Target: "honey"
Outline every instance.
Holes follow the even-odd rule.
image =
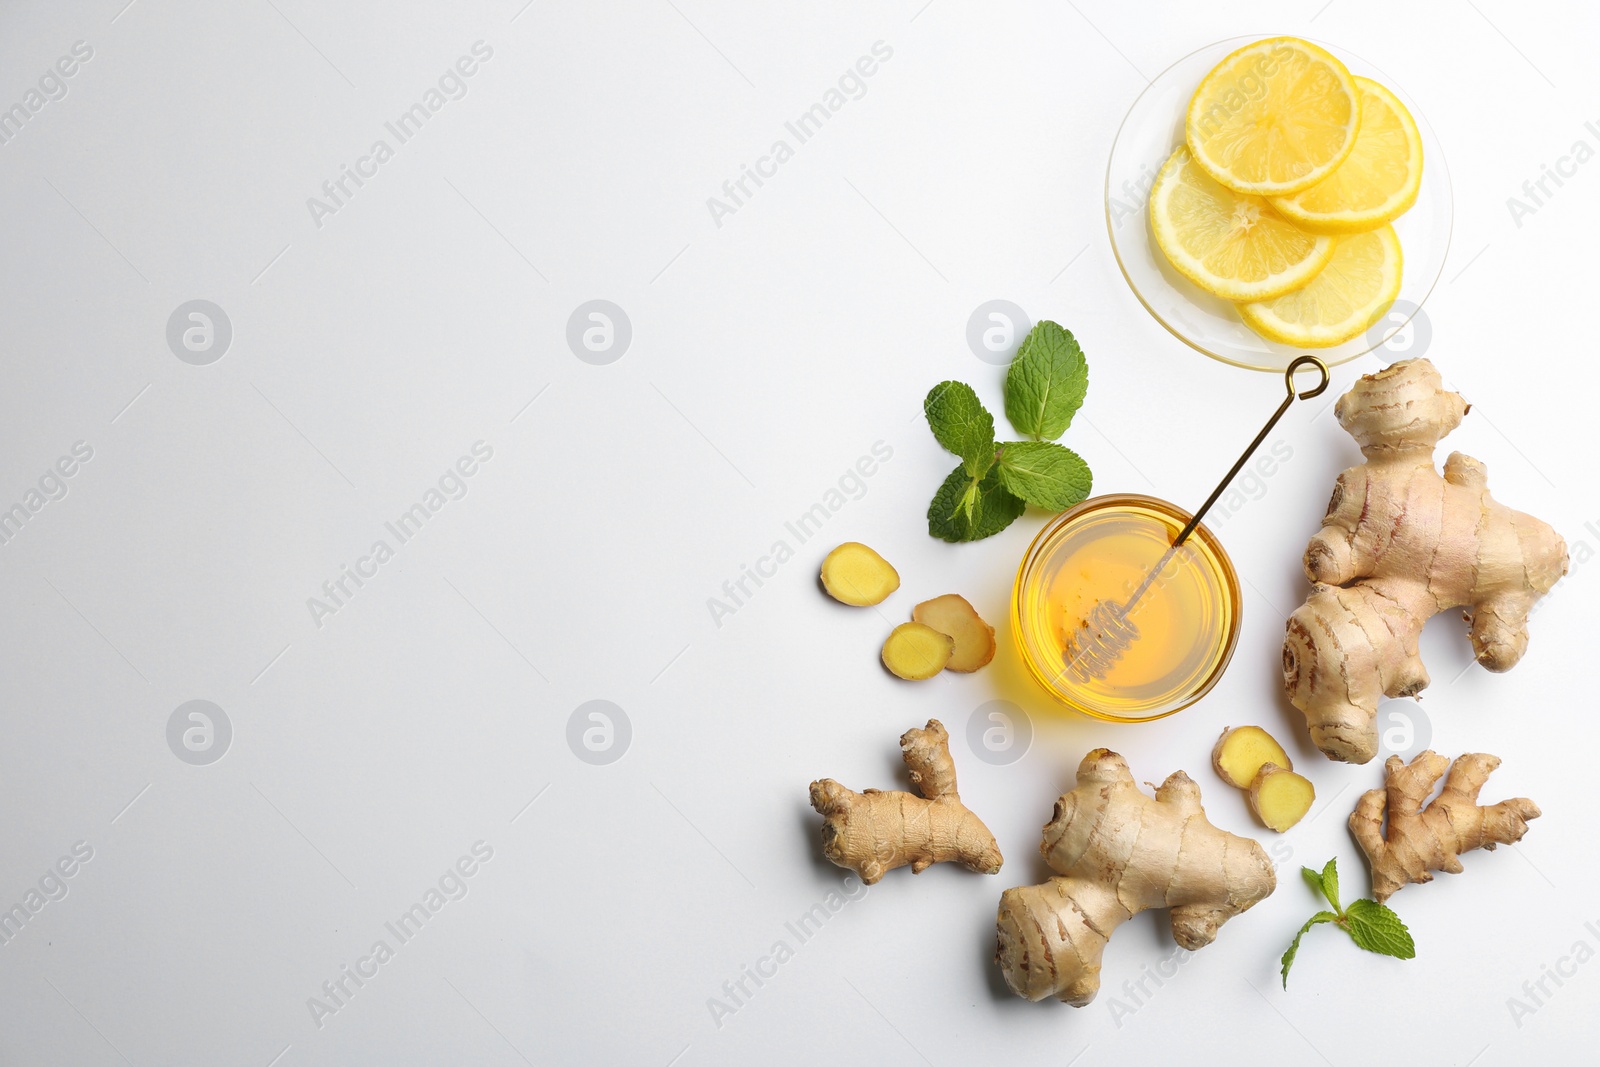
[[[1094,497],[1060,516],[1038,535],[1019,568],[1013,599],[1012,622],[1023,659],[1033,677],[1061,703],[1098,718],[1116,721],[1142,721],[1169,715],[1198,700],[1216,683],[1232,655],[1239,631],[1241,603],[1237,576],[1225,551],[1203,524],[1175,551],[1171,546],[1191,516],[1163,500],[1135,495]]]

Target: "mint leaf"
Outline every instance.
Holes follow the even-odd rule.
[[[1302,875],[1306,881],[1317,894],[1326,897],[1326,893],[1320,873],[1307,867],[1302,867]],[[1340,910],[1335,903],[1335,909]]]
[[[1343,925],[1358,946],[1368,951],[1403,959],[1415,958],[1414,941],[1399,916],[1385,905],[1370,899],[1354,900],[1345,913]]]
[[[1302,866],[1302,873],[1306,881],[1314,890],[1325,898],[1341,919],[1346,913],[1339,900],[1339,882],[1335,857],[1328,862],[1320,873]]]
[[[997,467],[980,480],[974,479],[963,465],[952,471],[936,492],[927,512],[929,534],[948,542],[962,542],[982,539],[1001,531],[1023,513],[1025,502],[1007,490],[999,483]]]
[[[1287,977],[1296,955],[1301,938],[1314,925],[1336,921],[1339,917],[1330,911],[1321,911],[1316,914],[1303,925],[1295,936],[1291,944],[1281,958],[1283,989],[1287,989]],[[1315,876],[1315,873],[1303,868],[1310,875]]]
[[[934,436],[945,449],[962,458],[966,469],[972,477],[981,478],[993,463],[995,450],[995,432],[993,419],[970,386],[956,381],[944,381],[929,391],[924,402],[924,412]]]
[[[929,506],[927,514],[930,535],[951,542],[970,540],[974,525],[971,520],[977,497],[978,484],[962,465],[952,471],[936,492]]]
[[[1003,487],[999,482],[996,471],[992,469],[980,484],[980,494],[975,513],[976,539],[986,538],[1002,531],[1023,514],[1026,505],[1024,501]]]
[[[1009,491],[1035,507],[1054,512],[1063,511],[1083,500],[1089,493],[1092,483],[1092,475],[1087,465],[1079,455],[1064,446],[1050,442],[1027,441],[1003,444],[997,468],[999,482]]]
[[[1018,432],[1038,440],[1055,440],[1065,432],[1083,401],[1088,385],[1087,363],[1072,333],[1055,323],[1047,320],[1038,323],[1023,341],[1008,371],[1005,386],[1005,413]]]
[[[1330,859],[1323,869],[1320,880],[1322,892],[1334,910],[1343,916],[1346,912],[1339,900],[1339,879],[1336,863],[1336,857]]]

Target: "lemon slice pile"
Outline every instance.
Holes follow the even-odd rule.
[[[1254,301],[1275,297],[1308,285],[1330,261],[1335,249],[1335,239],[1306,232],[1283,217],[1265,198],[1243,195],[1218,183],[1199,165],[1186,147],[1180,147],[1159,172],[1150,198],[1155,239],[1175,268],[1206,290],[1234,301]]]
[[[1298,38],[1278,37],[1255,42],[1230,54],[1201,81],[1185,114],[1185,140],[1158,173],[1149,201],[1154,239],[1173,267],[1201,289],[1237,303],[1243,320],[1263,337],[1296,347],[1330,347],[1360,335],[1375,323],[1399,293],[1404,258],[1390,222],[1414,204],[1422,176],[1422,139],[1408,110],[1386,87],[1353,74],[1330,52]]]

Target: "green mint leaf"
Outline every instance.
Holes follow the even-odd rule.
[[[927,512],[929,534],[948,542],[960,542],[972,539],[971,514],[977,491],[977,484],[963,465],[956,468],[944,481],[934,495]]]
[[[1346,913],[1339,900],[1339,878],[1337,870],[1336,857],[1330,859],[1323,869],[1320,880],[1323,893],[1334,910],[1342,916]]]
[[[1009,491],[1035,507],[1054,512],[1064,511],[1086,498],[1092,486],[1092,475],[1084,460],[1071,450],[1054,442],[1007,442],[1003,444],[997,468],[999,481]]]
[[[1357,899],[1347,908],[1342,924],[1358,946],[1365,950],[1402,959],[1415,958],[1415,947],[1411,935],[1398,915],[1385,905],[1370,899]]]
[[[1326,898],[1327,894],[1322,879],[1322,874],[1310,868],[1302,867],[1302,876],[1315,893]],[[1336,911],[1340,910],[1336,902],[1334,906]]]
[[[1337,921],[1338,916],[1328,911],[1321,911],[1314,915],[1300,928],[1290,945],[1281,958],[1283,988],[1286,990],[1288,973],[1295,959],[1302,936],[1315,925],[1325,923]],[[1302,868],[1308,875],[1315,876],[1315,872]]]
[[[973,479],[964,465],[953,470],[936,492],[927,512],[929,534],[948,542],[960,542],[980,540],[1003,530],[1022,513],[1025,507],[1024,501],[1007,490],[999,482],[997,469],[992,469],[981,480]]]
[[[1035,439],[1054,440],[1065,432],[1083,401],[1088,386],[1088,371],[1085,357],[1072,334],[1057,324],[1046,320],[1038,323],[1023,341],[1008,371],[1005,386],[1005,413],[1018,432]]]
[[[973,478],[981,478],[993,463],[995,450],[995,433],[993,417],[984,407],[971,387],[961,382],[945,381],[934,387],[927,395],[924,402],[925,415],[935,437],[946,450],[962,458],[966,470]]]
[[[997,470],[991,469],[979,484],[980,491],[974,518],[977,539],[986,538],[1002,531],[1024,513],[1025,501],[1013,494],[1000,483]]]

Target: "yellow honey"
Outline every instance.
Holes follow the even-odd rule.
[[[1198,700],[1215,684],[1230,659],[1238,637],[1241,601],[1237,576],[1225,551],[1203,524],[1169,557],[1168,551],[1190,516],[1164,500],[1135,495],[1093,497],[1060,516],[1037,535],[1019,568],[1013,596],[1012,623],[1024,663],[1035,680],[1063,704],[1100,719],[1141,722],[1171,714]]]

